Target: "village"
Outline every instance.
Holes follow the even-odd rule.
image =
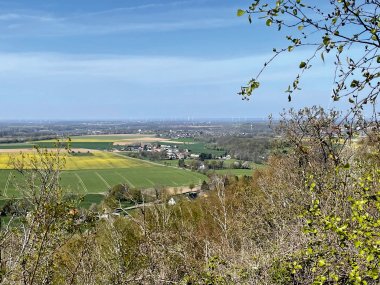
[[[136,144],[119,147],[113,150],[130,152],[137,153],[144,153],[142,152],[159,154],[161,159],[175,160],[178,159],[199,158],[201,154],[193,153],[187,148],[182,148],[177,145],[171,145],[155,143],[139,143],[141,144]],[[230,155],[223,158],[226,159],[231,159]]]
[[[205,174],[209,171],[238,170],[243,170],[246,171],[237,174],[251,175],[250,170],[256,167],[252,161],[245,161],[237,159],[226,152],[228,151],[217,151],[204,147],[200,149],[192,150],[191,146],[174,144],[154,143],[142,143],[140,144],[136,144],[116,147],[112,150],[128,156],[158,162],[167,166],[172,166],[200,172]]]

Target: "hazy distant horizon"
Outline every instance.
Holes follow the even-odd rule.
[[[185,123],[186,122],[190,123],[197,122],[201,122],[205,123],[210,122],[262,122],[269,121],[269,117],[265,118],[190,118],[192,119],[184,118],[140,118],[118,119],[117,120],[111,119],[50,119],[22,119],[16,120],[12,119],[8,120],[0,120],[0,124],[3,123],[23,123],[21,124],[30,123],[32,124],[37,123],[90,123],[117,123],[140,122],[181,122]]]

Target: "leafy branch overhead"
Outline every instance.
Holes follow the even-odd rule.
[[[370,103],[374,105],[379,92],[380,62],[379,50],[380,46],[380,18],[379,14],[380,0],[349,0],[313,1],[293,0],[262,1],[256,0],[245,10],[240,9],[236,12],[238,16],[248,15],[248,19],[251,24],[254,19],[261,19],[265,21],[266,26],[279,30],[286,29],[290,32],[286,37],[288,45],[280,49],[273,48],[274,54],[254,78],[250,80],[246,86],[242,86],[238,94],[247,100],[260,85],[259,80],[260,76],[267,66],[281,54],[291,52],[300,47],[312,48],[309,56],[296,64],[300,70],[292,84],[287,89],[289,102],[294,92],[299,89],[299,83],[303,73],[312,67],[312,62],[318,60],[325,62],[325,54],[330,54],[334,59],[335,70],[334,75],[334,83],[332,97],[335,102],[346,96],[354,109],[362,109],[365,104]]]

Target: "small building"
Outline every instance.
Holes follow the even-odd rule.
[[[176,202],[172,196],[168,202],[168,205],[172,206],[176,204]]]

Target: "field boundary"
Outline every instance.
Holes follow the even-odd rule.
[[[155,183],[149,179],[148,178],[144,178],[153,186],[155,186]]]
[[[115,172],[116,174],[125,180],[125,181],[130,187],[135,188],[136,188],[134,184],[129,181],[128,179],[118,172]]]
[[[106,186],[106,187],[111,188],[110,184],[96,171],[95,174],[103,181]]]
[[[12,175],[12,171],[10,171],[10,172],[7,179],[4,189],[4,196],[8,198],[8,197],[7,193],[10,181]]]
[[[163,167],[167,167],[176,169],[180,169],[178,168],[173,166],[169,166],[154,162],[147,160],[136,158],[119,154],[116,152],[112,152],[113,154],[118,156],[121,157],[134,160],[138,161],[142,162],[141,161],[154,165]]]
[[[88,190],[83,181],[77,172],[76,174],[75,172],[75,176],[78,178],[79,182],[83,188],[86,194],[87,192],[88,194]]]
[[[118,156],[134,160],[141,161],[157,166],[165,167],[179,170],[190,171],[191,173],[191,170],[189,169],[177,167],[169,165],[165,165],[161,163],[154,162],[147,160],[131,157],[116,153],[117,152],[111,152],[114,154]]]

